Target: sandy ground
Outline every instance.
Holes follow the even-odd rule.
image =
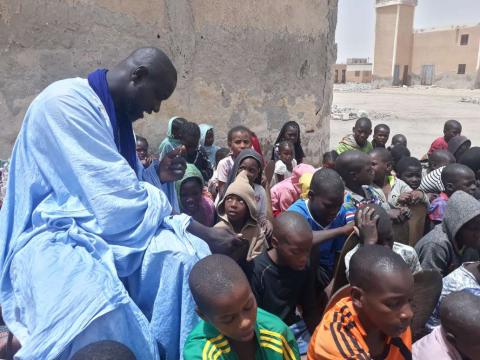
[[[385,123],[391,127],[391,138],[394,134],[401,133],[407,136],[409,148],[414,156],[419,157],[426,153],[432,141],[442,134],[443,124],[448,119],[457,119],[463,124],[463,134],[471,139],[473,146],[480,146],[480,90],[449,89],[426,87],[369,89],[364,86],[356,87],[348,84],[338,86],[334,88],[331,127],[331,147],[335,148],[339,140],[351,131],[356,120],[342,121],[334,118],[348,117],[348,112],[357,113],[365,111],[372,120],[374,125],[381,123]]]

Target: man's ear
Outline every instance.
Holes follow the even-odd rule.
[[[349,174],[349,175],[353,182],[356,182],[358,179],[358,173],[354,171],[350,171]]]
[[[311,201],[314,196],[314,192],[311,190],[309,190],[308,193],[308,197],[310,201]]]
[[[448,193],[452,194],[455,190],[454,185],[451,183],[447,183],[443,185],[445,186],[445,192]]]
[[[149,73],[148,69],[144,66],[138,66],[133,72],[131,76],[131,79],[135,84],[140,82],[146,79],[149,74]]]
[[[208,322],[208,320],[206,316],[198,307],[197,305],[195,308],[195,311],[200,318],[205,321]]]
[[[353,304],[358,308],[362,308],[364,307],[363,302],[364,304],[364,293],[363,289],[360,288],[355,286],[352,286],[351,291],[351,296]]]
[[[388,162],[387,165],[387,171],[390,172],[393,170],[393,164],[392,162]]]
[[[273,235],[271,239],[272,247],[274,248],[278,248],[279,242],[279,240],[274,236]]]

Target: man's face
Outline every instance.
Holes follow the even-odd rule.
[[[406,183],[414,190],[415,190],[419,187],[421,183],[422,173],[422,168],[420,167],[414,166],[410,166],[405,169],[403,173],[400,174],[400,179],[404,181]]]
[[[200,204],[202,197],[202,187],[198,179],[194,178],[187,180],[181,185],[180,192],[180,199],[181,205],[183,210],[187,215],[194,216],[199,209]]]
[[[147,156],[148,150],[148,146],[142,141],[137,141],[136,144],[136,150],[139,160],[144,160]]]
[[[374,327],[378,329],[384,334],[391,337],[396,337],[402,334],[409,326],[413,316],[413,312],[411,304],[413,299],[414,286],[413,277],[408,269],[400,273],[389,273],[381,282],[376,279],[371,280],[375,283],[369,291],[360,289],[361,296],[357,295],[353,296],[354,300],[354,305],[362,311],[370,324]]]
[[[358,145],[362,147],[367,143],[368,138],[371,134],[372,132],[371,127],[365,126],[357,126],[359,127],[354,127],[353,130],[354,138]]]
[[[310,190],[308,197],[309,197],[309,209],[315,220],[324,226],[330,224],[335,218],[340,210],[344,199],[342,193],[336,194],[328,194],[324,193],[320,194],[317,194]]]
[[[144,117],[145,112],[150,114],[153,112],[157,113],[160,109],[161,102],[169,98],[176,86],[176,79],[172,76],[162,76],[158,75],[153,71],[149,71],[144,67],[140,67],[133,72],[129,83],[127,86],[125,93],[125,108],[128,116],[131,121],[135,121]]]
[[[480,215],[471,220],[461,227],[456,236],[456,240],[462,245],[478,250],[480,250]]]
[[[212,297],[214,300],[210,307],[212,310],[207,314],[200,314],[202,318],[213,324],[216,329],[226,337],[238,342],[247,342],[252,340],[255,335],[255,330],[257,310],[257,304],[250,287],[247,282],[243,282],[237,286],[233,287],[227,296],[218,296]]]
[[[381,128],[374,133],[373,138],[374,138],[377,145],[382,145],[384,148],[388,140],[390,132],[387,129]]]

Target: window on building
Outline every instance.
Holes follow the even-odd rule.
[[[360,71],[355,71],[355,77],[359,77],[360,75]]]
[[[460,41],[460,45],[468,45],[469,35],[470,34],[462,34],[461,37]]]
[[[459,63],[458,68],[457,74],[465,74],[466,70],[466,64],[460,64]]]

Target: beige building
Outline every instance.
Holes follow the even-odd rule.
[[[372,64],[368,62],[368,59],[364,58],[347,58],[347,64],[335,64],[333,67],[333,73],[334,83],[370,83],[372,80]]]
[[[435,83],[447,86],[460,87],[468,87],[479,86],[480,50],[480,24],[472,26],[454,26],[447,28],[425,29],[413,30],[414,14],[417,0],[376,0],[376,7],[375,45],[373,67],[373,80],[378,81],[386,81],[394,85],[408,85],[419,84],[430,85]]]

